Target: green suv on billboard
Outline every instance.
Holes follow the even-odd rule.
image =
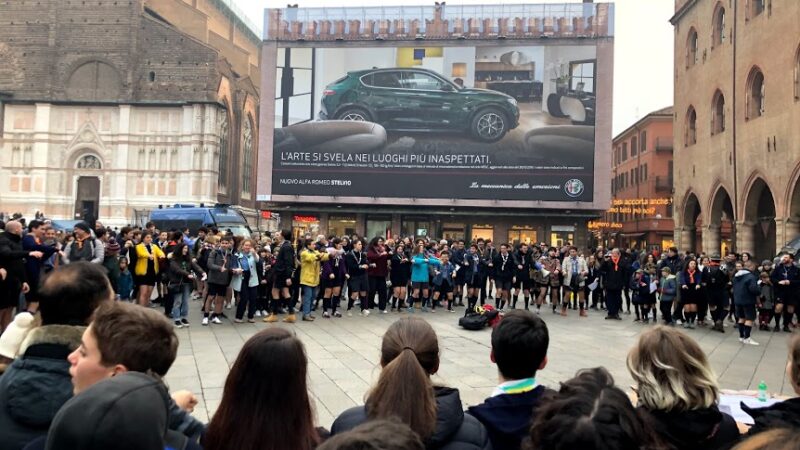
[[[319,118],[323,120],[347,120],[376,122],[389,130],[402,131],[467,131],[473,138],[483,142],[497,142],[509,131],[519,125],[519,109],[515,98],[493,90],[460,87],[433,71],[422,69],[390,68],[354,71],[328,85],[323,93]]]

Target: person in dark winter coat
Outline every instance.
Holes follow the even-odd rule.
[[[20,293],[26,293],[30,291],[25,265],[26,258],[33,258],[41,260],[44,255],[41,251],[25,250],[22,243],[22,224],[16,221],[10,221],[5,226],[5,231],[0,234],[0,268],[5,270],[5,280],[0,283],[3,288],[0,292],[0,330],[4,329],[10,323],[13,310],[18,305]]]
[[[800,429],[800,397],[795,397],[764,408],[752,408],[742,403],[742,409],[754,419],[754,425],[749,429],[748,434],[753,435],[774,429],[783,428]],[[800,334],[793,334],[789,344],[789,356],[786,371],[795,394],[800,395]]]
[[[55,245],[46,245],[43,243],[45,232],[45,226],[43,222],[36,220],[32,220],[28,227],[28,233],[22,239],[22,249],[28,252],[37,251],[44,255],[40,258],[27,257],[25,262],[26,276],[30,290],[26,295],[26,299],[29,311],[35,311],[38,307],[38,289],[40,285],[40,280],[45,262],[57,251]]]
[[[537,383],[535,378],[537,371],[544,369],[547,364],[547,353],[549,342],[547,326],[541,318],[528,311],[515,310],[508,312],[492,332],[492,342],[491,359],[497,366],[501,383],[484,403],[469,408],[468,412],[484,425],[488,433],[494,450],[519,450],[522,441],[528,434],[531,424],[542,399],[548,390]]]
[[[114,294],[103,267],[85,262],[78,262],[62,268],[50,275],[40,289],[40,309],[42,325],[31,330],[21,348],[16,352],[19,356],[14,360],[0,379],[0,446],[5,450],[19,450],[36,438],[45,435],[51,422],[60,408],[74,393],[67,356],[81,345],[81,337],[96,307],[105,302],[113,302]]]
[[[659,325],[642,333],[637,344],[628,354],[627,363],[628,369],[636,385],[635,391],[638,397],[638,405],[641,411],[649,416],[657,434],[675,450],[709,450],[730,448],[739,438],[739,430],[733,418],[719,410],[717,405],[719,393],[717,378],[701,348],[691,337],[673,328]]]
[[[451,450],[478,450],[491,448],[487,432],[479,421],[470,415],[463,412],[460,396],[457,389],[433,386],[429,378],[439,370],[439,350],[438,339],[431,325],[423,319],[416,317],[407,317],[392,323],[383,338],[381,361],[382,369],[379,380],[368,396],[365,405],[352,408],[342,413],[333,423],[331,434],[335,435],[350,430],[371,419],[382,419],[399,420],[408,425],[420,436],[428,449]]]
[[[761,290],[759,286],[760,282],[752,272],[744,268],[743,262],[737,262],[736,267],[737,271],[733,279],[733,295],[739,326],[740,340],[743,344],[752,345],[760,345],[751,339],[750,335],[756,316],[756,306]]]
[[[96,312],[93,321],[83,333],[80,349],[73,351],[67,358],[71,366],[73,393],[79,397],[107,379],[134,372],[151,374],[163,378],[173,363],[177,354],[178,340],[173,327],[163,315],[151,309],[143,308],[123,302],[102,305]],[[168,427],[184,437],[178,440],[183,442],[198,441],[206,427],[175,403],[175,399],[167,397]],[[190,392],[178,394],[180,398],[187,398],[185,407],[191,409],[196,400]],[[25,450],[45,449],[44,445],[32,443]],[[53,425],[48,439],[53,440]],[[189,248],[181,242],[181,246]]]
[[[112,448],[116,450],[159,450],[169,448],[199,449],[198,444],[189,442],[185,437],[167,428],[170,398],[163,383],[146,374],[131,372],[101,381],[66,403],[53,420],[46,446],[39,443],[32,443],[25,450],[45,449],[52,450],[103,450]]]
[[[784,319],[783,332],[791,332],[789,326],[791,325],[795,307],[798,303],[798,289],[800,286],[800,270],[794,263],[794,257],[790,254],[786,254],[781,257],[780,265],[779,263],[772,272],[771,277],[775,292],[775,316],[776,326],[774,331],[778,331],[780,328],[779,322],[782,315]]]
[[[622,258],[619,249],[613,249],[609,258],[604,261],[602,267],[604,286],[606,290],[606,301],[608,309],[607,320],[621,320],[619,313],[622,306],[622,289],[626,286],[628,281],[629,267]]]

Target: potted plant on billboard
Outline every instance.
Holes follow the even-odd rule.
[[[571,77],[567,65],[560,60],[558,62],[550,64],[548,68],[553,75],[552,81],[556,84],[556,93],[563,95],[567,93],[569,89],[569,85]]]

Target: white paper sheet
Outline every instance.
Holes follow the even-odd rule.
[[[654,281],[652,282],[651,282],[649,287],[649,291],[651,294],[655,292],[657,292],[656,291],[658,287],[656,282]]]
[[[588,285],[590,286],[588,286],[591,291],[593,291],[597,289],[599,285],[599,281],[600,280],[596,279],[591,283]]]
[[[782,400],[776,399],[768,399],[764,402],[759,401],[756,397],[741,395],[724,395],[726,394],[720,395],[719,410],[730,415],[738,422],[750,425],[754,423],[752,417],[742,410],[739,403],[743,402],[749,407],[756,408],[760,408],[774,405]]]

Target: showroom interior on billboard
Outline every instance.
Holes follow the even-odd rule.
[[[589,210],[595,199],[596,112],[610,112],[610,105],[597,105],[598,91],[611,82],[598,78],[598,48],[594,39],[578,41],[452,42],[440,45],[400,42],[379,46],[277,46],[276,51],[274,133],[269,194],[265,199],[294,202],[305,197],[321,203],[341,203],[343,199],[381,199],[381,204],[453,204],[474,199],[474,204],[546,208],[548,204],[582,203]]]

